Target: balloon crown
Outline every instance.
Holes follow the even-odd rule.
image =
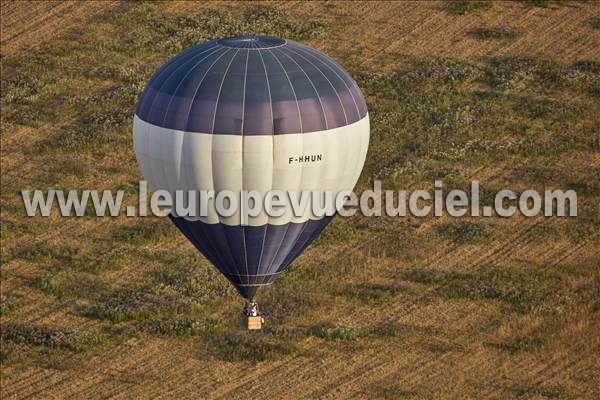
[[[264,49],[280,47],[286,44],[286,40],[271,36],[247,35],[239,35],[218,40],[218,44],[225,47],[251,49]]]

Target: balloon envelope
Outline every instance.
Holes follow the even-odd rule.
[[[150,80],[140,98],[134,118],[134,145],[139,165],[152,190],[166,189],[173,194],[177,190],[231,190],[239,198],[242,190],[255,190],[262,196],[272,190],[293,191],[312,190],[337,192],[354,188],[364,164],[369,140],[369,117],[364,99],[354,80],[336,63],[321,52],[296,42],[265,36],[238,36],[208,42],[191,48],[173,58],[160,68]],[[233,215],[225,217],[216,213],[215,202],[210,201],[205,217],[181,217],[171,214],[171,219],[183,233],[235,286],[245,298],[252,299],[258,287],[272,283],[324,228],[333,217],[316,217],[309,206],[302,215],[295,215],[289,203],[278,217],[270,216],[264,211],[243,221],[239,208]]]

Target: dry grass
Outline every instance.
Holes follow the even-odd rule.
[[[54,8],[40,3],[2,5],[1,254],[2,398],[42,397],[379,398],[598,398],[600,295],[598,228],[599,207],[600,67],[598,27],[599,8],[590,3],[564,2],[346,3],[279,3],[252,4],[168,3],[61,4]],[[18,190],[25,188],[123,188],[136,197],[132,184],[139,176],[131,144],[131,116],[139,92],[153,71],[172,55],[200,40],[252,30],[301,40],[329,53],[356,77],[368,100],[373,130],[369,155],[359,188],[380,177],[386,187],[432,186],[434,180],[442,180],[447,188],[467,188],[471,179],[481,180],[482,204],[489,204],[498,188],[574,188],[578,191],[579,215],[576,219],[417,219],[337,219],[278,282],[258,295],[262,306],[269,314],[266,330],[244,333],[239,320],[240,299],[227,283],[165,219],[25,218]]]

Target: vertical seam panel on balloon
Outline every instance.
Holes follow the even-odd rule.
[[[286,76],[292,90],[294,97],[296,101],[301,130],[301,134],[303,133],[302,124],[302,119],[299,105],[294,87],[285,69],[282,64],[272,50],[266,49],[275,59],[280,66]],[[290,226],[289,223],[286,226],[286,232],[282,235],[282,239],[279,244],[275,253],[266,271],[271,271],[271,269],[283,242],[284,241]],[[301,175],[300,178],[300,184],[302,179],[302,170],[300,170]]]
[[[212,68],[224,55],[228,53],[232,49],[227,49],[212,63],[204,74],[199,83],[192,98],[188,112],[188,118],[186,124],[186,131],[189,124],[189,118],[193,104],[194,100],[196,97],[205,78],[208,74]],[[214,156],[213,152],[214,146],[214,134],[210,133],[211,147],[210,151],[211,153],[211,161],[213,172],[211,175],[213,190],[215,189],[214,178]],[[241,276],[237,264],[234,259],[232,259],[235,270],[241,282]],[[225,235],[223,224],[217,222],[223,234]],[[226,241],[225,243],[231,251],[229,247],[229,243]]]
[[[161,177],[162,182],[161,189],[166,189],[162,186],[166,186],[167,191],[169,187],[165,163],[160,153],[159,153],[157,158],[162,161],[159,168],[162,172],[162,179]],[[165,79],[158,88],[158,93],[152,100],[150,107],[151,110],[162,88],[166,83],[181,66],[181,64],[169,72]],[[161,135],[160,140],[163,141],[163,135]],[[189,60],[182,64],[185,65]],[[198,55],[204,54],[204,50],[203,52]],[[197,54],[192,58],[196,58]],[[163,147],[161,142],[161,144],[161,150]]]
[[[226,256],[222,255],[215,247],[214,243],[210,239],[206,233],[205,235],[204,227],[209,224],[203,222],[199,216],[198,219],[194,223],[198,224],[201,228],[202,233],[202,237],[206,243],[206,247],[212,251],[213,256],[219,264],[225,266],[229,265],[229,263]],[[185,132],[185,137],[192,137],[189,135],[194,135],[193,133]],[[209,150],[208,154],[210,154],[211,160],[211,177],[212,175],[212,155]],[[191,225],[189,230],[193,232]],[[188,185],[188,187],[192,187],[193,185]],[[211,142],[212,140],[212,134],[211,136]],[[218,264],[213,264],[216,266]]]
[[[295,90],[287,72],[282,64],[278,58],[273,52],[272,50],[268,49],[266,49],[275,59],[280,66],[286,76],[287,79],[289,83],[293,93],[295,101],[296,101],[298,114],[300,126],[300,133],[304,133],[303,132],[302,118],[298,101]],[[272,133],[275,134],[275,132]]]
[[[343,104],[339,95],[339,94],[335,88],[332,83],[323,72],[323,71],[312,62],[305,57],[298,53],[294,51],[290,48],[288,50],[301,57],[312,65],[316,70],[320,72],[330,85],[332,88],[337,97],[343,112],[345,120],[346,125],[348,125],[348,120],[346,112]]]
[[[274,175],[275,157],[274,155],[275,151],[274,146],[274,126],[273,107],[272,100],[268,75],[262,54],[260,49],[258,49],[257,52],[260,56],[263,67],[265,74],[265,78],[267,86],[268,91],[270,108],[271,116],[271,146],[272,156],[271,179],[271,189],[273,185]],[[264,252],[264,246],[270,223],[270,215],[267,218],[267,223],[265,227],[261,248],[261,252],[259,258],[257,266],[257,274],[261,269],[262,260]]]
[[[357,161],[356,159],[357,164],[360,164],[361,156],[363,149],[364,144],[363,143],[363,134],[362,130],[358,132],[358,136],[359,146],[357,154]],[[352,175],[350,184],[353,184],[353,188],[354,190],[354,186],[358,183],[358,180],[362,171],[363,165],[364,167],[364,162],[363,162],[357,175],[355,179],[355,175],[357,174],[353,173]],[[368,117],[368,113],[366,117],[367,119]],[[367,148],[368,150],[368,145]]]
[[[213,114],[213,119],[211,132],[211,136],[213,136],[213,141],[215,136],[214,127],[216,118],[216,114],[218,110],[218,105],[221,91],[229,69],[233,61],[237,55],[240,50],[237,49],[226,68],[223,75],[219,89],[217,93],[217,97],[215,101],[215,108]],[[235,268],[240,282],[242,281],[241,275],[237,264],[234,259]],[[227,240],[227,244],[229,248],[229,243]],[[242,230],[243,235],[243,226],[241,226]],[[243,136],[242,138],[242,144],[243,142]],[[243,168],[241,173],[243,174]],[[214,176],[214,170],[213,173]],[[242,161],[243,162],[243,158]]]
[[[331,70],[342,82],[346,87],[351,97],[352,98],[356,108],[358,119],[359,121],[361,118],[360,111],[357,104],[356,100],[350,89],[350,87],[338,73],[338,72],[322,59],[317,56],[321,55],[315,51],[311,48],[307,46],[303,46],[306,52],[314,54],[316,59]],[[300,47],[298,50],[300,50],[301,51]]]
[[[277,56],[276,56],[272,50],[268,49],[267,50],[275,59],[278,63],[282,69],[289,83],[293,93],[297,106],[298,113],[299,117],[301,134],[303,133],[302,122],[302,118],[298,101],[294,87],[292,82],[284,67]],[[279,244],[275,253],[267,270],[271,271],[273,265],[281,248],[281,246],[289,230],[290,225],[290,221],[286,226],[286,230]],[[300,185],[302,181],[302,169],[300,169]],[[303,140],[301,144],[304,144]],[[305,149],[303,147],[302,151]]]
[[[150,109],[152,108],[155,102],[163,87],[166,83],[173,75],[173,74],[189,62],[206,53],[214,49],[214,47],[204,51],[203,51],[198,54],[194,55],[191,59],[186,61],[180,65],[175,67],[174,69],[170,71],[164,80],[159,86],[157,90],[157,94],[152,100],[150,107]],[[216,51],[205,57],[200,61],[200,62],[216,52]],[[172,99],[172,95],[170,100],[169,101],[169,105]],[[163,124],[164,122],[165,116],[164,118],[163,116]],[[165,112],[166,114],[166,109]]]
[[[242,118],[241,125],[242,147],[241,151],[242,165],[241,177],[242,181],[241,189],[244,190],[244,144],[245,140],[244,133],[244,113],[245,101],[246,89],[247,71],[249,54],[249,50],[246,50],[246,61],[245,68],[243,89],[242,106]],[[246,275],[247,283],[250,284],[250,279],[248,265],[247,247],[246,236],[246,227],[242,224],[242,229],[244,252],[245,265],[246,271]],[[240,223],[241,221],[242,216],[240,216]]]
[[[163,126],[165,125],[166,119],[174,97],[177,92],[182,84],[183,84],[185,80],[189,75],[191,73],[205,60],[212,55],[216,53],[218,49],[212,48],[213,52],[209,54],[204,57],[191,67],[188,71],[183,77],[176,87],[169,101],[165,110],[165,114],[163,118]],[[176,70],[184,66],[187,62],[178,67]],[[192,60],[188,60],[188,62],[190,61]],[[205,53],[200,53],[203,54]]]
[[[283,53],[282,49],[277,51],[279,51],[291,60],[293,61],[304,74],[314,90],[321,107],[323,113],[323,117],[325,121],[326,130],[328,130],[327,116],[325,112],[324,107],[321,100],[317,89],[308,75],[300,65],[291,57],[287,54]],[[305,221],[300,233],[298,235],[294,241],[294,245],[296,244],[300,236],[306,228],[310,223],[310,218],[306,221]],[[299,190],[302,190],[303,178],[305,169],[301,168],[300,185]],[[273,260],[274,263],[276,260],[282,245],[284,241],[282,241],[279,246],[278,250]],[[305,153],[304,152],[304,142],[305,138],[302,135],[302,150],[301,154]],[[289,230],[289,224],[286,233],[286,235]]]
[[[335,64],[336,63],[326,57],[323,59],[317,57],[319,54],[311,48],[306,46],[302,46],[305,50],[305,52],[310,53],[314,55],[316,59],[331,70],[342,82],[348,89],[349,94],[352,98],[356,108],[357,114],[359,118],[358,121],[362,120],[360,113],[356,100],[350,89],[348,85],[337,72],[334,68],[331,67],[327,61],[330,61]],[[359,142],[360,140],[359,147],[360,148],[359,155],[359,160],[361,157],[363,145],[363,139],[362,135],[359,135]],[[356,182],[360,177],[360,171],[356,178]],[[367,112],[366,116],[369,114]],[[368,141],[367,144],[368,147]]]
[[[188,113],[188,121],[186,121],[186,129],[183,134],[185,135],[189,121],[189,116],[193,102],[202,83],[204,79],[212,67],[228,50],[227,49],[224,53],[215,60],[201,79],[191,100],[190,107]],[[225,266],[227,263],[226,259],[221,258],[218,251],[216,251],[212,243],[208,239],[206,245],[213,248],[214,253],[217,260]],[[193,66],[184,77],[180,83],[180,85],[182,84],[184,79],[199,66],[201,62],[205,60],[212,55],[216,53],[215,51],[205,57]],[[212,146],[213,138],[211,134],[211,146],[210,150],[211,156],[211,165],[212,163]],[[167,108],[167,112],[171,103],[170,101]],[[218,44],[218,47],[224,48],[224,47]],[[212,185],[214,190],[214,179]],[[179,87],[179,84],[175,91],[176,92]],[[203,223],[201,220],[197,223]],[[233,266],[235,266],[235,262],[233,262]],[[212,178],[212,172],[211,174],[211,180]],[[212,165],[211,168],[212,171]]]
[[[328,130],[328,126],[327,115],[324,109],[324,107],[317,89],[313,83],[309,76],[301,66],[290,56],[279,49],[276,50],[279,51],[284,55],[294,62],[303,73],[314,90],[322,110],[324,121],[325,119],[325,129]]]
[[[202,77],[197,86],[189,106],[187,119],[185,129],[187,132],[189,129],[189,123],[190,115],[193,105],[194,101],[205,78],[214,65],[226,54],[231,50],[227,49],[218,57],[213,62],[209,67]]]
[[[304,225],[301,230],[293,244],[292,249],[294,249],[301,239],[302,236],[311,223],[311,218],[309,217],[304,223]],[[276,273],[281,271],[287,267],[285,264],[286,259],[288,258],[289,254],[282,260],[282,263],[275,272]],[[321,138],[321,147],[323,147],[323,143],[325,142],[326,143],[323,136],[319,135]],[[288,265],[292,263],[295,258],[294,256],[288,263]],[[302,136],[303,140],[303,146],[304,144],[304,136]],[[298,255],[300,254],[299,252]]]
[[[223,85],[230,67],[233,61],[236,57],[240,49],[237,49],[235,53],[229,62],[224,72],[223,77],[220,84],[219,89],[217,93],[217,97],[215,101],[215,106],[214,110],[213,115],[211,134],[215,134],[214,130],[215,126],[216,116],[218,110],[219,100]]]

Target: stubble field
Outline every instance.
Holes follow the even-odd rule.
[[[600,397],[600,77],[600,6],[591,2],[537,2],[371,3],[216,3],[170,2],[2,3],[1,192],[1,398],[387,398],[594,399]],[[493,194],[502,187],[514,190],[575,189],[578,195],[578,218],[337,218],[276,283],[258,294],[261,307],[269,313],[265,330],[247,333],[240,325],[240,297],[166,218],[26,217],[19,189],[123,189],[134,199],[139,178],[130,134],[136,98],[153,72],[171,56],[200,41],[242,33],[263,33],[302,41],[332,56],[356,79],[367,99],[372,125],[371,144],[358,190],[368,188],[376,178],[387,188],[432,188],[434,180],[442,180],[446,188],[468,188],[472,178],[481,181],[482,204],[493,204]]]

